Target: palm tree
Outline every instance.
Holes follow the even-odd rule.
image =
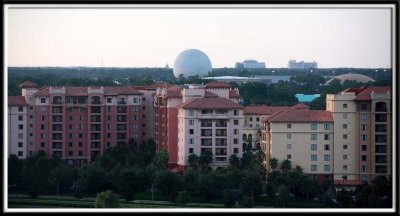
[[[282,162],[280,167],[283,172],[283,173],[287,173],[291,168],[291,161],[287,159],[283,161]]]
[[[269,163],[272,170],[273,168],[273,170],[277,167],[278,163],[278,159],[274,158],[271,158],[269,161]]]

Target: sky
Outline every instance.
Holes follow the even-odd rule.
[[[294,8],[275,9],[269,8],[248,9],[244,8],[209,8],[205,9],[193,7],[189,9],[175,8],[148,9],[140,8],[58,8],[54,9],[9,7],[6,16],[6,52],[8,66],[58,66],[62,67],[75,66],[106,67],[164,67],[167,63],[172,69],[175,58],[183,51],[192,48],[201,50],[209,56],[213,68],[234,67],[235,63],[250,59],[265,62],[268,68],[286,67],[290,59],[318,62],[320,68],[346,67],[363,68],[391,68],[391,10],[387,8],[336,9],[328,7],[324,9]]]

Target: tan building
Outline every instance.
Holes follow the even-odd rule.
[[[392,145],[391,138],[392,136],[391,87],[364,87],[357,89],[347,89],[335,95],[331,94],[327,95],[326,104],[327,110],[331,112],[335,123],[334,130],[335,131],[334,140],[335,146],[334,151],[335,157],[334,178],[338,184],[347,180],[356,182],[365,181],[371,181],[376,175],[385,175],[390,178],[392,166]]]
[[[262,118],[262,149],[266,154],[266,158],[265,163],[267,170],[270,170],[269,159],[276,158],[279,162],[288,159],[292,162],[292,166],[298,166],[302,167],[305,174],[311,175],[319,180],[330,178],[332,176],[334,160],[333,155],[333,120],[330,112],[318,110],[298,109],[290,109],[274,113],[266,117]]]
[[[27,124],[28,120],[28,103],[25,102],[25,97],[21,96],[9,96],[8,99],[8,155],[13,154],[17,156],[21,159],[26,159],[28,152],[28,142],[27,144],[28,136]]]

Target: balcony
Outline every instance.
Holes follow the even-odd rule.
[[[91,127],[91,131],[100,131],[101,129],[101,125],[99,124],[92,124]]]
[[[387,115],[385,114],[375,114],[375,122],[387,122]]]
[[[385,156],[375,156],[375,163],[387,163],[387,157]]]
[[[56,97],[53,97],[52,104],[55,105],[62,105],[63,103],[62,97],[58,96],[54,96]]]
[[[101,133],[91,133],[91,140],[100,140],[101,138]]]
[[[55,114],[62,114],[63,112],[63,108],[61,107],[52,107],[52,113]]]
[[[101,117],[97,115],[92,115],[91,118],[91,122],[101,122]]]
[[[67,97],[66,100],[67,102],[67,106],[72,106],[76,105],[85,106],[87,105],[87,101],[85,97]]]
[[[92,106],[91,109],[91,114],[100,114],[101,112],[101,107],[97,106]]]
[[[217,138],[216,141],[216,146],[226,146],[227,144],[227,139],[225,139]]]
[[[53,122],[63,122],[62,116],[60,115],[58,116],[53,116],[52,119]]]
[[[52,149],[57,149],[61,150],[62,148],[62,143],[60,142],[53,142],[52,145]]]
[[[117,118],[117,122],[126,122],[127,120],[127,119],[126,115],[118,115]]]
[[[216,136],[227,136],[227,130],[225,129],[216,129]]]
[[[125,106],[119,106],[117,109],[117,113],[127,113],[127,107]]]
[[[387,153],[387,147],[385,146],[375,146],[375,153]]]
[[[117,127],[117,131],[127,131],[127,125],[125,124],[118,124]]]
[[[212,130],[210,129],[202,129],[201,132],[201,136],[207,137],[212,136]]]
[[[385,135],[375,135],[375,143],[378,144],[386,144],[387,142],[387,136]]]
[[[52,140],[62,140],[62,134],[60,133],[53,133],[52,136]]]
[[[60,131],[61,133],[62,129],[62,125],[60,124],[53,124],[52,129],[54,131]]]
[[[127,138],[127,134],[125,133],[117,133],[117,139],[120,140],[126,140]]]
[[[212,139],[210,138],[206,138],[208,139],[201,139],[201,146],[212,146]]]
[[[201,120],[201,127],[212,127],[212,120]]]
[[[227,157],[215,157],[215,162],[218,163],[226,163],[227,161]]]
[[[216,120],[216,127],[227,127],[227,120]]]
[[[126,105],[127,103],[125,99],[123,98],[118,98],[117,103],[117,105]]]
[[[375,128],[375,132],[378,133],[383,133],[387,132],[387,126],[385,125],[376,125]]]
[[[375,167],[376,173],[387,173],[387,167],[383,165],[376,165]]]
[[[94,149],[99,149],[100,147],[100,142],[91,142],[91,148]]]
[[[216,110],[215,114],[218,116],[226,116],[228,113],[228,111],[226,110]]]

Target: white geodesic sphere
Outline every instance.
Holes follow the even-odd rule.
[[[195,49],[189,49],[180,53],[176,58],[174,62],[173,69],[174,76],[177,77],[181,74],[185,77],[193,76],[197,75],[202,76],[206,76],[212,69],[211,62],[207,55],[203,52],[199,50]]]

